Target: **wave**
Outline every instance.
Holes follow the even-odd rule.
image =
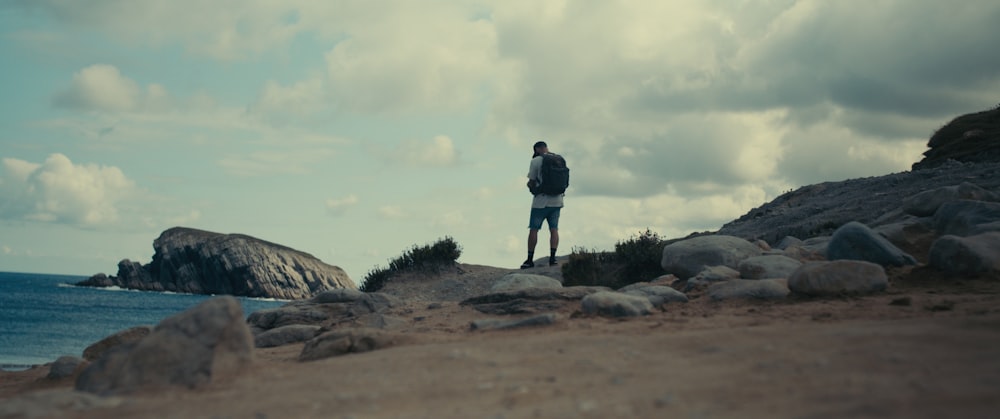
[[[36,364],[4,363],[0,363],[0,370],[9,372],[24,371],[38,366],[42,364]]]
[[[76,288],[108,291],[117,292],[154,293],[169,295],[194,296],[201,297],[213,297],[221,295],[229,295],[227,294],[198,294],[170,291],[141,290],[125,288],[115,285],[105,287],[83,286],[67,283],[59,283],[57,286],[67,288]],[[270,297],[258,297],[236,296],[237,298],[256,301],[275,302],[289,302],[295,300]]]

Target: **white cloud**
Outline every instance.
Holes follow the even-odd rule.
[[[296,82],[289,86],[284,86],[272,80],[266,81],[257,99],[250,107],[251,112],[268,120],[278,122],[313,115],[329,107],[324,78],[319,77],[313,77]]]
[[[400,219],[408,217],[408,214],[404,211],[402,207],[394,205],[387,205],[379,208],[377,212],[382,218],[389,219]]]
[[[475,104],[482,97],[483,89],[501,68],[497,66],[495,33],[491,22],[470,18],[456,7],[430,8],[421,3],[399,2],[385,14],[362,25],[344,23],[348,38],[339,43],[325,55],[330,90],[339,108],[368,113],[429,112],[461,111]]]
[[[329,214],[337,216],[342,216],[348,209],[357,205],[360,200],[355,194],[351,194],[343,198],[337,199],[327,199],[326,204],[326,208]]]
[[[116,167],[74,164],[63,154],[52,154],[41,165],[10,158],[3,158],[3,181],[0,185],[3,191],[0,201],[0,215],[5,218],[68,224],[84,227],[113,224],[119,219],[118,206],[135,192],[135,184]]]
[[[120,111],[126,111],[134,109],[138,103],[141,90],[135,82],[122,75],[116,67],[104,64],[95,64],[81,70],[74,75],[69,88],[57,94],[54,98],[54,103],[59,106],[87,110]]]
[[[87,111],[124,112],[146,111],[151,112],[165,112],[175,109],[176,101],[163,84],[153,83],[141,88],[138,83],[122,74],[116,66],[105,64],[96,64],[84,68],[73,75],[70,85],[53,96],[53,104],[58,107]]]

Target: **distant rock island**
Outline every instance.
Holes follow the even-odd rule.
[[[356,289],[355,282],[339,267],[327,264],[309,254],[242,234],[224,234],[182,227],[165,230],[153,243],[155,252],[151,263],[145,265],[125,259],[119,262],[117,277],[99,273],[77,284],[81,286],[108,287],[112,286],[140,290],[285,299],[304,299],[322,291],[341,288]]]

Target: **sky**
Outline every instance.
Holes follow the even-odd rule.
[[[525,259],[530,196],[524,184],[534,141],[542,140],[567,160],[572,176],[560,222],[560,256],[575,249],[612,250],[615,243],[649,229],[668,239],[715,229],[786,192],[810,184],[906,171],[921,158],[931,133],[958,115],[994,108],[1000,101],[1000,3],[993,0],[687,0],[653,1],[569,0],[281,0],[5,0],[0,3],[0,232],[0,271],[80,275],[115,274],[120,259],[149,263],[158,234],[174,226],[248,235],[301,250],[346,270],[355,283],[410,248],[451,236],[463,249],[459,262],[515,268]],[[548,234],[541,232],[538,253],[546,255]]]

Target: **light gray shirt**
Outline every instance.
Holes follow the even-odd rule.
[[[532,202],[532,208],[563,207],[564,194],[554,196],[541,194],[534,195]],[[543,157],[539,155],[531,160],[529,167],[529,171],[527,176],[529,180],[534,180],[540,184],[542,180],[541,171]]]

